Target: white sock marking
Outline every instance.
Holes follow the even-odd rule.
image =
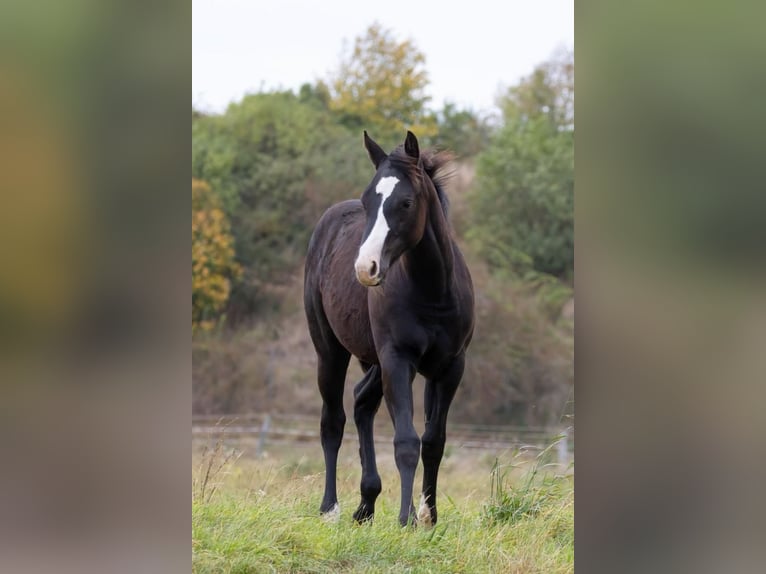
[[[333,523],[337,523],[340,518],[340,505],[336,502],[334,506],[328,511],[322,515],[322,519],[326,522]]]
[[[429,506],[427,505],[425,495],[421,493],[420,501],[417,513],[417,518],[418,524],[423,526],[428,527],[432,526],[431,514]]]

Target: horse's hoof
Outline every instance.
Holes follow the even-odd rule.
[[[321,513],[321,517],[324,522],[333,523],[338,523],[340,516],[340,508],[339,503],[336,502],[333,507],[329,510],[323,513]]]
[[[422,493],[421,496],[420,501],[416,516],[418,526],[428,528],[432,527],[433,525],[431,510],[426,502],[425,497]]]
[[[367,505],[366,506],[363,502],[352,515],[356,523],[361,525],[365,523],[372,522],[374,515],[374,511],[369,511]]]

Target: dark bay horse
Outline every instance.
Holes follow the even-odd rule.
[[[318,385],[323,401],[320,429],[326,468],[325,492],[319,512],[333,516],[339,513],[336,489],[336,467],[346,419],[343,406],[344,381],[351,354],[358,359],[365,374],[354,390],[354,418],[358,431],[362,469],[361,501],[353,516],[358,523],[373,518],[376,499],[382,488],[376,465],[373,437],[373,420],[383,397],[394,425],[395,460],[401,481],[400,523],[436,524],[436,479],[445,446],[447,413],[464,371],[465,354],[474,330],[474,302],[471,276],[452,236],[442,178],[435,173],[450,159],[448,155],[420,151],[416,137],[409,130],[404,143],[388,154],[364,132],[364,145],[377,172],[359,200],[349,200],[330,207],[320,219],[310,240],[305,267],[304,302],[310,333],[318,358]],[[421,441],[413,424],[412,382],[417,372],[425,377],[425,431]],[[416,513],[412,500],[415,471],[421,454],[424,468],[420,505]]]

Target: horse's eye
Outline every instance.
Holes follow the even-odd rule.
[[[402,201],[402,204],[401,204],[404,209],[409,209],[412,205],[412,200],[410,199],[406,199]]]

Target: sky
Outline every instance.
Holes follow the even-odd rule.
[[[379,2],[352,0],[193,0],[192,53],[193,60],[192,103],[196,108],[211,112],[221,112],[230,102],[240,100],[246,93],[278,89],[298,89],[303,83],[326,79],[337,69],[345,50],[375,22],[390,30],[398,41],[412,39],[416,47],[425,54],[432,108],[439,109],[446,100],[479,112],[492,112],[498,94],[548,59],[558,50],[574,48],[574,0],[484,0],[428,2],[421,0],[386,0]]]

